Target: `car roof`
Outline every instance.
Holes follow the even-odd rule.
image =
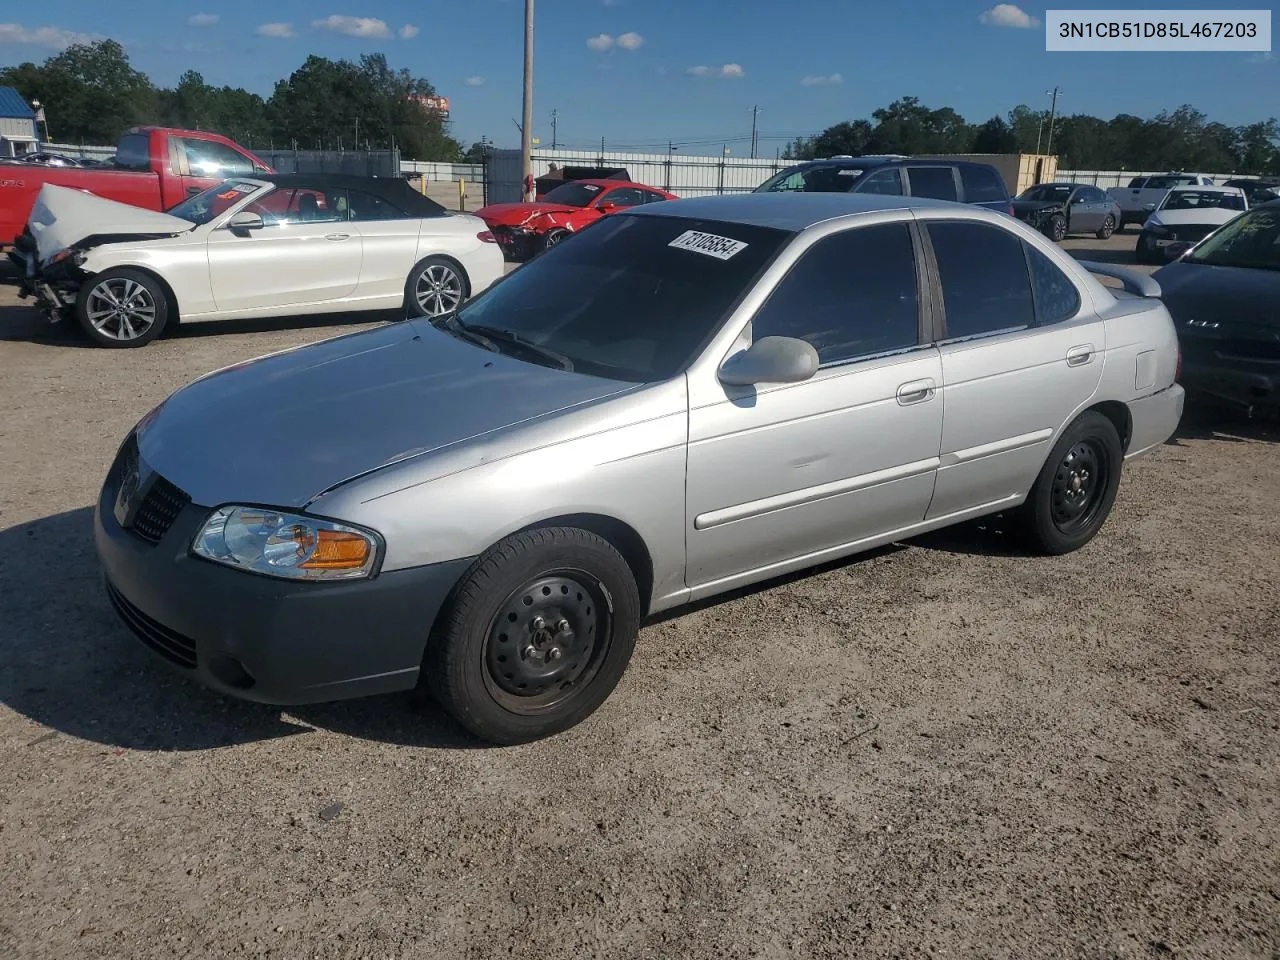
[[[630,187],[656,191],[665,193],[669,192],[656,187],[635,181],[603,178],[595,179],[565,180],[563,184],[585,184],[599,186],[603,188]]]
[[[891,166],[945,166],[968,167],[988,167],[992,165],[978,161],[928,157],[915,157],[892,155],[867,155],[848,158],[818,158],[807,161],[801,161],[783,169],[806,168],[824,166],[848,168]]]
[[[930,199],[890,195],[833,193],[822,192],[788,192],[696,197],[635,207],[627,211],[628,215],[650,215],[724,221],[798,232],[818,223],[840,217],[887,210],[957,208],[972,211],[978,209],[971,205]]]
[[[1232,194],[1240,192],[1240,188],[1238,187],[1223,185],[1178,185],[1171,188],[1170,192],[1194,192],[1198,193],[1213,192],[1231,193]]]
[[[226,178],[230,180],[267,182],[279,188],[297,188],[301,187],[357,189],[405,209],[409,213],[419,217],[437,216],[448,211],[442,205],[418,192],[406,179],[398,177],[375,177],[336,173],[290,174],[255,173],[249,176]]]

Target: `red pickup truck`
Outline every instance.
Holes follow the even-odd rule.
[[[134,127],[123,134],[111,165],[92,167],[56,167],[32,164],[0,163],[0,246],[10,245],[23,230],[41,187],[46,183],[87,191],[102,197],[158,211],[168,209],[188,197],[230,177],[273,172],[266,164],[233,141],[209,132],[153,127]]]

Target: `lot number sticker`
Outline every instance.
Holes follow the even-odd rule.
[[[723,260],[729,260],[748,246],[747,243],[730,238],[689,230],[679,236],[668,244],[669,247],[697,252]]]

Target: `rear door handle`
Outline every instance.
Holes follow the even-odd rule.
[[[936,383],[931,377],[905,383],[899,386],[896,393],[897,402],[904,406],[924,402],[932,399],[936,392]]]
[[[1094,347],[1090,344],[1073,347],[1066,353],[1066,364],[1071,367],[1085,365],[1091,362],[1094,354]]]
[[[336,241],[341,241],[349,239],[350,234],[340,233],[335,233],[333,234],[329,234],[325,236],[325,240]]]

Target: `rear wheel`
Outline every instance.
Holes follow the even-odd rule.
[[[1039,552],[1053,555],[1067,553],[1081,548],[1098,533],[1110,513],[1118,490],[1123,461],[1123,450],[1119,434],[1111,420],[1097,411],[1086,411],[1065,430],[1049,455],[1026,501],[1020,509],[1021,532],[1029,547]]]
[[[164,329],[169,311],[167,293],[155,278],[141,271],[126,268],[105,271],[90,278],[81,286],[75,309],[76,318],[85,334],[98,345],[116,348],[140,347],[154,340]]]
[[[413,268],[406,283],[405,296],[405,311],[407,316],[414,317],[423,316],[434,318],[454,312],[469,296],[469,282],[465,273],[459,265],[446,257],[433,256],[424,259]]]
[[[1111,215],[1107,215],[1100,230],[1096,234],[1097,238],[1104,240],[1109,239],[1115,231],[1115,218]]]
[[[502,745],[526,742],[569,729],[594,712],[615,688],[629,662],[638,631],[640,605],[635,578],[623,557],[604,539],[583,529],[553,526],[512,535],[485,552],[462,579],[429,640],[423,664],[423,682],[438,702],[460,723],[479,738]]]

